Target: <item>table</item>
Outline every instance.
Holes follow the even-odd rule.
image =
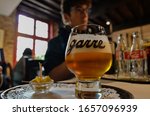
[[[150,84],[147,83],[147,84],[136,83],[124,82],[117,81],[115,80],[101,79],[101,81],[102,85],[106,85],[119,88],[127,91],[131,93],[134,97],[134,99],[150,99]],[[67,95],[69,95],[69,96],[65,96],[66,99],[70,99],[70,94],[71,95],[74,95],[74,93],[70,87],[68,87],[67,90],[65,90],[61,91],[63,90],[58,91]],[[59,83],[69,83],[67,84],[75,83],[76,79],[75,81],[75,77],[74,79],[63,81]],[[73,96],[71,96],[71,99],[75,97]]]
[[[107,85],[117,87],[125,90],[131,93],[132,95],[133,93],[134,99],[150,99],[150,83],[143,83],[127,82],[120,81],[108,79],[101,79],[101,83],[104,85]],[[73,78],[73,79],[65,81],[62,82],[73,82],[71,83],[75,82],[75,78]]]
[[[128,91],[133,94],[134,98],[137,99],[150,99],[150,84],[145,84],[141,83],[143,84],[139,83],[141,84],[137,83],[123,82],[118,81],[110,80],[101,79],[103,80],[101,80],[102,84],[108,85],[120,88]]]

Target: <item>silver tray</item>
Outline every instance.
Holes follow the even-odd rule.
[[[4,99],[75,99],[74,91],[75,89],[75,84],[67,84],[59,83],[55,83],[48,93],[34,93],[34,92],[29,85],[29,84],[22,85],[10,88],[6,90],[1,93],[1,98]],[[129,92],[125,90],[115,87],[104,85],[102,85],[102,89],[103,99],[132,99],[133,97],[133,95]]]

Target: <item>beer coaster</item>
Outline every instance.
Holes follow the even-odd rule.
[[[34,92],[29,85],[29,84],[22,85],[10,88],[6,90],[1,93],[1,98],[4,99],[76,99],[75,94],[75,84],[69,84],[55,83],[52,88],[51,88],[49,92],[45,93],[34,93]],[[132,99],[133,97],[133,95],[129,92],[125,90],[119,88],[106,85],[102,85],[102,99]]]

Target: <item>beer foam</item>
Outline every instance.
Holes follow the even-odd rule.
[[[71,40],[68,47],[70,47],[70,49],[72,45],[73,47],[72,46],[71,52],[75,53],[84,52],[101,52],[108,53],[112,53],[110,44],[108,40],[108,37],[106,35],[102,35],[94,34],[96,35],[92,34],[77,34],[79,35],[74,35],[69,39]],[[100,45],[100,47],[94,48],[92,42],[93,42],[93,40],[98,43],[96,43],[97,46],[100,42],[101,44],[101,40],[103,42],[102,45]],[[85,44],[86,42],[87,41],[88,41],[87,44],[89,41],[89,44],[92,44],[91,48],[90,46],[88,49]],[[82,46],[83,44],[84,46],[80,48],[80,44]],[[104,48],[100,48],[102,46],[106,46]],[[79,46],[78,48],[76,45],[77,43]]]
[[[105,35],[93,34],[76,34],[78,35],[74,35],[73,34],[72,39],[81,40],[91,40],[91,38],[94,38],[92,40],[103,40],[105,42],[109,42],[108,39],[109,38]]]

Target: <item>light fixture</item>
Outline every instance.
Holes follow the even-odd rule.
[[[110,25],[111,22],[108,20],[106,21],[106,25]]]

